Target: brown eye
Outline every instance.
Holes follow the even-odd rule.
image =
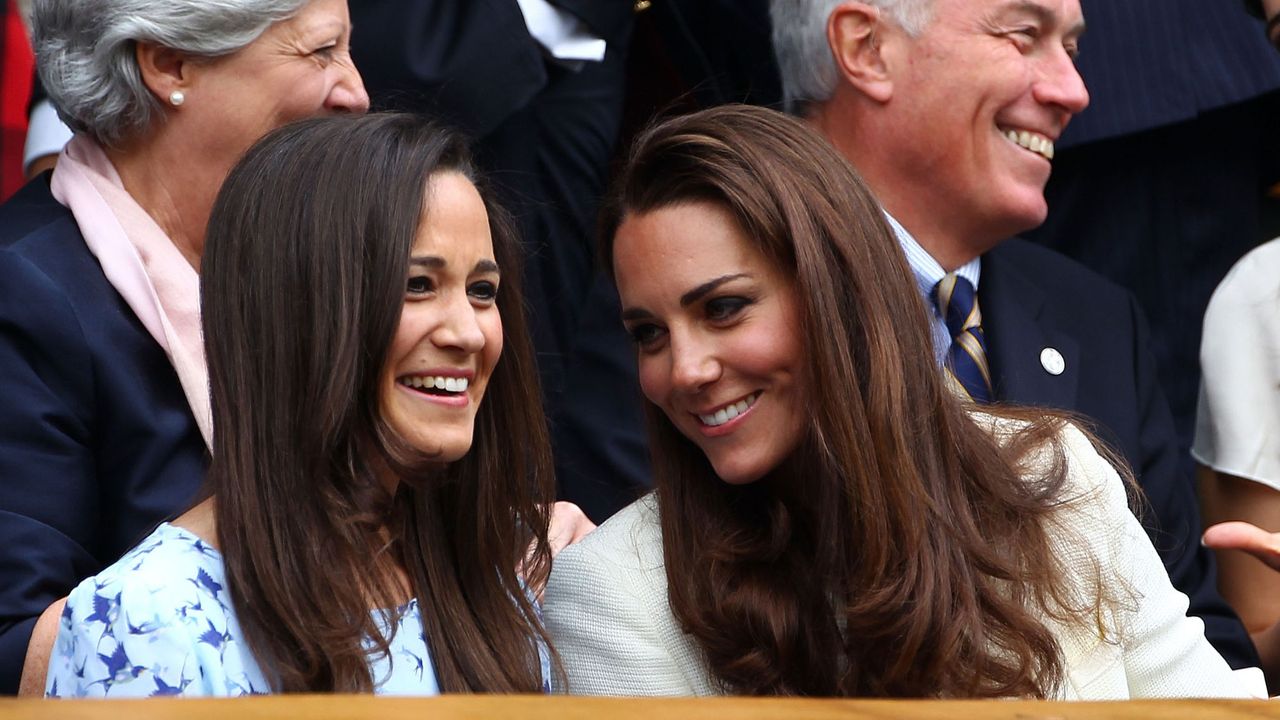
[[[753,301],[742,297],[722,297],[709,300],[705,305],[705,311],[707,318],[713,321],[721,321],[731,319],[737,315]]]
[[[467,291],[469,296],[476,300],[484,302],[491,302],[495,300],[498,293],[498,284],[491,281],[480,281],[474,283],[469,286]]]
[[[430,278],[426,276],[412,276],[407,280],[406,287],[407,293],[411,295],[420,295],[428,293],[434,289],[434,285]]]
[[[646,347],[655,343],[662,336],[662,329],[656,325],[648,323],[634,325],[628,328],[627,331],[633,341],[637,346]]]

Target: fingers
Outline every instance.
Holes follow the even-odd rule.
[[[594,530],[596,526],[577,505],[570,502],[562,501],[554,503],[548,536],[553,558],[563,549],[577,542]]]
[[[1207,529],[1202,538],[1203,545],[1216,550],[1226,549],[1241,550],[1252,555],[1276,570],[1280,572],[1280,534],[1268,532],[1254,525],[1243,522],[1227,522],[1214,525]]]

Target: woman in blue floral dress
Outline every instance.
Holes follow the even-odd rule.
[[[544,632],[529,590],[544,582],[550,558],[547,535],[552,474],[533,361],[520,303],[518,249],[502,218],[476,187],[465,147],[455,135],[407,115],[312,120],[276,131],[253,148],[229,176],[212,213],[202,270],[203,314],[216,438],[203,502],[153,533],[115,564],[75,588],[63,607],[46,682],[47,696],[118,697],[332,691],[425,694],[441,692],[535,692],[545,690],[550,666]]]

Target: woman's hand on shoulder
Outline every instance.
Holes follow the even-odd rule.
[[[558,555],[560,551],[584,538],[597,527],[576,504],[565,501],[559,501],[553,505],[548,536],[552,557]]]

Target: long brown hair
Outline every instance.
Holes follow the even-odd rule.
[[[253,653],[278,691],[370,691],[373,687],[364,642],[371,639],[377,652],[387,653],[390,639],[380,633],[370,608],[395,608],[410,589],[417,599],[439,687],[446,692],[537,692],[541,687],[537,645],[546,638],[516,569],[532,546],[523,581],[540,583],[550,566],[546,537],[553,478],[533,359],[521,303],[518,245],[497,207],[489,207],[495,255],[504,275],[498,305],[506,343],[477,414],[473,445],[465,457],[441,469],[418,455],[381,419],[379,379],[402,309],[409,256],[423,213],[428,178],[444,170],[473,175],[464,143],[453,133],[409,115],[312,119],[274,132],[249,151],[224,183],[212,214],[201,281],[215,436],[207,486],[216,499],[217,532],[236,612]],[[378,470],[390,467],[401,477],[393,497],[380,481]],[[404,566],[411,588],[398,579],[396,564]]]
[[[853,169],[810,129],[780,112],[728,105],[665,122],[638,138],[602,220],[605,262],[612,269],[611,241],[624,217],[696,199],[726,206],[760,250],[793,277],[802,315],[812,416],[803,445],[785,466],[755,484],[738,487],[719,481],[706,457],[653,404],[647,407],[671,607],[675,617],[705,652],[711,671],[731,693],[839,696],[956,697],[1049,696],[1063,679],[1061,650],[1044,617],[1075,624],[1095,621],[1104,601],[1100,578],[1068,583],[1046,528],[1063,499],[1065,456],[1058,441],[1063,419],[1025,411],[999,410],[1012,424],[1000,443],[944,385],[934,354],[923,300],[877,203]]]

